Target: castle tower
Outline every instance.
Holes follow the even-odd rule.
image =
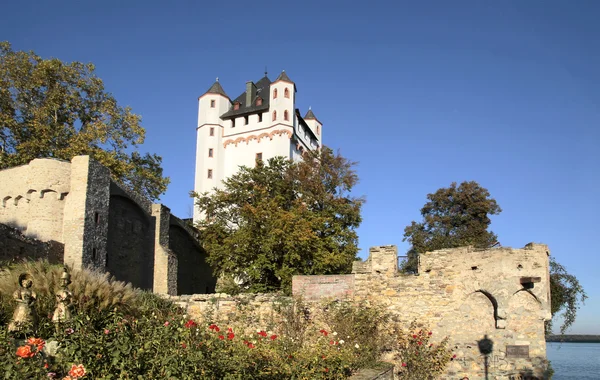
[[[309,126],[316,136],[319,142],[322,141],[322,124],[316,117],[311,108],[310,106],[309,109],[304,118],[308,126]]]
[[[277,156],[282,156],[293,160],[302,159],[303,152],[320,148],[321,140],[313,131],[320,128],[320,124],[316,118],[305,121],[295,107],[297,89],[295,84],[283,70],[273,83],[266,75],[256,82],[247,81],[244,92],[231,101],[217,80],[199,100],[197,136],[195,192],[200,193],[208,192],[215,188],[221,188],[223,180],[235,174],[241,166],[253,167],[258,159],[264,161]],[[194,223],[203,218],[194,207]]]
[[[224,125],[224,121],[219,117],[230,109],[231,101],[217,79],[214,84],[203,95],[198,98],[198,118],[196,152],[195,184],[194,191],[200,193],[208,192],[215,187],[219,185],[223,178],[222,161],[222,140]],[[194,213],[193,217],[196,222],[200,217],[199,212],[194,205]]]

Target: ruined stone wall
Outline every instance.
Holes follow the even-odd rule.
[[[76,269],[87,267],[107,270],[120,280],[130,282],[135,286],[165,294],[175,294],[185,292],[201,293],[214,290],[215,281],[205,259],[205,255],[196,241],[197,233],[171,214],[168,208],[160,204],[153,204],[120,187],[111,180],[109,170],[87,156],[76,156],[69,162],[52,159],[36,159],[26,165],[0,171],[0,223],[19,229],[27,237],[43,242],[53,241],[65,247],[61,252],[61,260]],[[12,259],[27,252],[27,256],[36,257],[40,255],[34,245],[22,244],[5,234],[0,234],[0,244],[6,257]]]
[[[19,229],[25,236],[45,241],[63,242],[63,212],[70,189],[70,162],[48,159],[36,159],[25,165],[0,171],[0,223]]]
[[[521,249],[501,248],[482,250],[467,247],[431,252],[421,256],[418,275],[404,275],[397,271],[397,250],[395,246],[374,247],[370,251],[370,257],[364,262],[356,262],[352,275],[310,276],[295,276],[293,280],[293,294],[306,300],[320,301],[328,298],[365,300],[386,306],[396,322],[408,327],[413,320],[424,323],[432,330],[434,341],[449,337],[451,347],[456,355],[442,378],[447,379],[485,379],[484,358],[479,351],[478,342],[486,338],[494,343],[488,362],[489,379],[510,379],[530,371],[541,378],[546,365],[546,347],[544,333],[544,321],[551,318],[549,306],[550,299],[548,258],[549,254],[547,246],[540,244],[529,244]],[[277,310],[292,299],[272,294],[230,296],[222,294],[171,297],[193,317],[200,318],[210,315],[213,321],[224,323],[238,319],[240,315],[250,309],[254,310],[256,318],[249,320],[255,329],[277,321]]]

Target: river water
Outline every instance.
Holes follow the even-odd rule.
[[[547,342],[547,357],[551,362],[552,367],[555,372],[553,380],[600,380],[600,343],[563,343]]]

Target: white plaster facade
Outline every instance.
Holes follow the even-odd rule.
[[[194,191],[200,194],[222,187],[222,181],[236,173],[240,166],[254,167],[257,157],[265,161],[278,155],[294,160],[301,160],[303,152],[318,149],[322,146],[322,125],[310,109],[303,118],[295,105],[297,93],[295,84],[283,71],[273,83],[266,75],[257,82],[246,82],[246,91],[234,99],[229,99],[218,80],[198,100],[198,116],[195,179]],[[198,209],[194,207],[194,223],[203,218]]]

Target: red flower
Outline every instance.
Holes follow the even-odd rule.
[[[323,358],[321,359],[326,359],[326,356],[324,355],[320,356]]]
[[[169,321],[166,321],[164,324],[164,326],[169,326]]]
[[[31,347],[30,345],[26,345],[24,346],[18,347],[16,351],[16,355],[22,358],[30,358],[34,356],[36,352],[32,352]]]
[[[267,337],[267,333],[265,331],[262,331],[258,332],[258,336],[259,335],[263,337]]]
[[[429,333],[428,331],[428,335],[431,336],[432,334],[431,330]]]
[[[184,326],[187,328],[191,328],[197,326],[197,325],[194,321],[190,319],[190,320],[187,321]]]
[[[233,333],[233,329],[230,327],[229,326],[228,331],[229,333]]]
[[[85,376],[86,372],[85,368],[84,368],[83,364],[77,365],[73,364],[72,367],[69,372],[68,375],[74,378],[77,378]]]
[[[227,339],[229,340],[233,340],[235,336],[233,332],[229,332],[227,335]]]
[[[408,365],[406,363],[402,363],[402,367],[406,367]]]
[[[255,345],[251,343],[249,343],[248,346],[250,349],[255,348]]]
[[[187,348],[187,347],[186,343],[182,342],[181,344],[182,348],[185,348],[183,349]]]
[[[417,335],[414,335],[412,336],[414,340],[415,339],[417,338]]]
[[[329,371],[328,368],[324,368],[324,372],[328,372]]]
[[[218,337],[220,340],[224,340],[224,336],[223,335],[219,335]]]
[[[211,324],[209,327],[209,329],[216,331],[214,332],[219,332],[220,330],[220,328],[215,324]]]
[[[37,348],[37,351],[41,351],[43,348],[45,344],[45,342],[43,339],[39,338],[29,338],[27,342],[27,344],[33,346]]]
[[[329,335],[327,334],[329,333],[325,330],[323,329],[322,328],[319,332],[323,334],[325,336]]]
[[[421,345],[422,345],[422,342],[420,341],[416,344]]]
[[[47,369],[49,368],[49,364],[48,363],[44,363],[44,368]]]
[[[270,339],[273,341],[273,340],[277,339],[278,336],[276,335],[271,335]]]
[[[288,355],[288,358],[291,359],[294,357],[292,355]]]
[[[331,340],[330,343],[331,345],[335,345],[335,341]]]

